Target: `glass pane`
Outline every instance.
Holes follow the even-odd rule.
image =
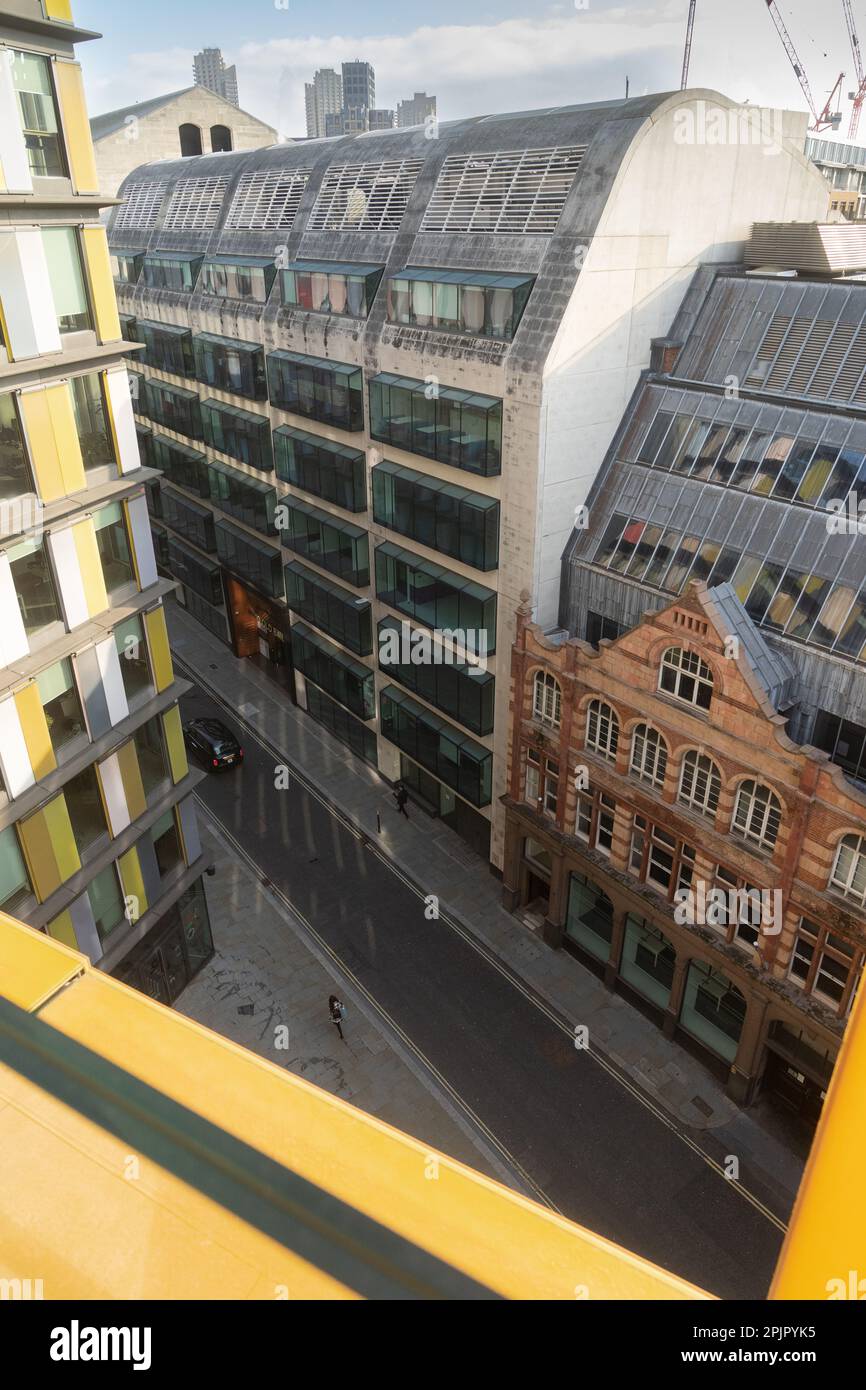
[[[7,500],[32,490],[32,482],[22,435],[15,407],[15,397],[11,391],[0,395],[0,499]]]
[[[64,745],[86,732],[80,699],[74,681],[71,663],[68,659],[63,659],[45,670],[37,677],[37,684],[53,748],[56,754]]]
[[[98,547],[107,591],[111,594],[123,586],[133,581],[135,577],[124,518],[119,504],[113,504],[99,511],[94,519]]]
[[[72,378],[70,382],[76,424],[85,470],[115,464],[114,446],[106,415],[102,386],[98,372],[87,375]]]
[[[103,836],[107,834],[107,825],[100,792],[94,767],[91,765],[69,780],[64,787],[64,794],[75,841],[80,855],[84,855],[87,850]]]
[[[67,173],[62,141],[58,131],[57,115],[52,85],[49,59],[41,55],[12,50],[11,73],[13,86],[16,92],[20,123],[26,146],[31,173],[36,176],[51,177],[63,177]]]
[[[0,908],[14,916],[15,909],[31,894],[32,890],[14,826],[10,826],[0,832]]]
[[[46,258],[49,282],[60,332],[65,333],[93,328],[84,278],[77,229],[70,227],[42,228],[42,235]]]
[[[30,638],[44,628],[61,619],[50,568],[44,546],[25,543],[9,552],[11,574],[26,634]]]

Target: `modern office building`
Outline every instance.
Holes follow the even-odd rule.
[[[193,70],[195,84],[209,90],[236,108],[239,102],[236,67],[226,65],[220,48],[206,48],[194,55]]]
[[[408,128],[425,124],[429,119],[435,119],[437,110],[437,100],[435,96],[429,96],[425,93],[416,92],[413,97],[398,103],[396,111],[396,123],[399,128]]]
[[[77,28],[61,0],[20,0],[0,17],[0,653],[0,906],[168,1003],[213,951],[201,878],[204,864],[191,792],[199,776],[188,768],[177,700],[185,685],[174,676],[162,601],[173,585],[157,575],[144,488],[152,473],[141,466],[105,230],[99,209],[112,200],[100,192],[75,43],[99,36]]]
[[[823,175],[829,186],[828,212],[839,214],[850,220],[862,220],[866,214],[866,147],[820,137],[810,136],[806,141],[806,153]]]
[[[309,138],[325,138],[329,133],[326,126],[326,118],[330,115],[339,115],[342,111],[343,99],[342,78],[334,69],[320,69],[315,73],[312,83],[305,84],[306,133]]]
[[[369,63],[361,60],[342,63],[342,85],[343,107],[348,108],[364,108],[369,110],[375,107],[375,74],[373,66]]]
[[[142,162],[190,156],[205,153],[259,148],[277,142],[277,133],[275,129],[202,86],[191,87],[127,106],[91,118],[90,125],[96,160],[100,191],[113,197],[124,178]]]
[[[824,213],[826,185],[803,154],[804,118],[775,112],[780,143],[772,158],[753,138],[719,147],[681,136],[711,99],[736,123],[739,109],[712,93],[696,92],[446,123],[432,141],[418,128],[144,166],[128,177],[109,231],[124,322],[143,345],[138,416],[162,482],[152,501],[161,564],[180,579],[187,607],[240,654],[264,663],[309,713],[390,780],[402,779],[414,795],[502,870],[509,719],[509,667],[517,605],[528,590],[545,627],[557,621],[562,550],[657,336],[667,331],[698,263],[737,259],[755,218],[813,218]]]

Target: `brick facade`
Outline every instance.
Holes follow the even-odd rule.
[[[858,857],[860,835],[866,852],[866,798],[822,752],[794,744],[738,641],[723,630],[706,586],[694,584],[683,597],[597,650],[580,640],[553,642],[520,611],[512,662],[504,897],[509,909],[542,910],[538,928],[550,946],[567,946],[602,973],[608,984],[649,1004],[668,1035],[681,1037],[727,1075],[730,1094],[747,1104],[763,1079],[805,1115],[815,1117],[866,953],[866,860]],[[730,909],[705,912],[706,894],[720,888]],[[763,918],[743,893],[765,890]],[[695,910],[689,918],[677,891],[690,890]],[[659,688],[665,653],[665,680],[670,690]]]

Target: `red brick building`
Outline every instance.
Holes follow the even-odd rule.
[[[822,752],[793,743],[785,732],[785,674],[731,590],[693,583],[683,596],[597,650],[581,640],[551,640],[521,612],[512,659],[512,717],[504,888],[506,905],[523,913],[552,948],[566,947],[727,1078],[729,1094],[745,1105],[764,1087],[810,1120],[817,1116],[866,953],[866,798]]]

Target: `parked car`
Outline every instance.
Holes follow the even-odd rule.
[[[211,770],[222,770],[243,763],[244,751],[237,738],[226,725],[217,719],[207,717],[190,720],[184,727],[184,738],[189,751]]]

